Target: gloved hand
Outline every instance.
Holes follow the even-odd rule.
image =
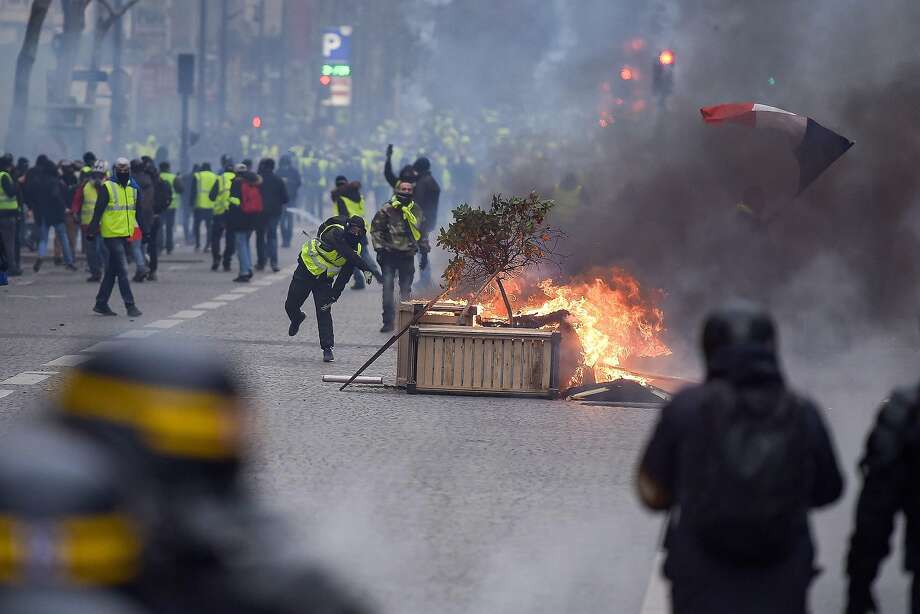
[[[419,265],[420,270],[426,270],[429,264],[428,253],[424,251],[421,251]]]
[[[364,274],[365,282],[368,286],[369,285],[374,277],[372,272],[370,271],[364,271],[363,274]]]
[[[386,156],[387,158],[391,158],[393,153],[394,148],[392,144],[388,144],[386,151]]]
[[[851,579],[849,583],[847,601],[845,614],[866,614],[879,612],[876,603],[871,587],[871,583]]]
[[[90,224],[87,229],[87,239],[90,240],[95,240],[95,239],[99,232],[99,226],[96,224]]]

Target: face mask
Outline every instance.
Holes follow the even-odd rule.
[[[397,194],[396,196],[399,203],[404,204],[408,204],[411,200],[411,195],[403,194]]]
[[[123,172],[118,172],[117,171],[116,176],[117,181],[121,183],[125,183],[129,180],[130,176],[130,172],[121,173]]]

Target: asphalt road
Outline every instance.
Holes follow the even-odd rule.
[[[268,503],[285,513],[306,551],[342,572],[385,611],[414,613],[653,612],[663,585],[652,582],[660,520],[639,510],[631,485],[636,459],[657,414],[652,410],[578,406],[561,401],[414,396],[393,389],[355,388],[345,393],[320,381],[323,373],[350,374],[381,344],[379,286],[361,292],[347,291],[335,308],[338,363],[323,365],[311,309],[297,339],[286,336],[288,323],[282,306],[297,250],[283,251],[283,273],[257,275],[254,285],[232,284],[233,273],[211,273],[208,258],[181,248],[161,264],[160,282],[133,285],[142,318],[103,318],[90,312],[97,286],[51,265],[0,290],[0,425],[37,413],[69,364],[110,343],[132,343],[142,336],[210,343],[243,372],[255,417],[257,442],[251,472],[253,482]],[[874,406],[893,384],[910,381],[917,373],[917,354],[907,341],[875,339],[857,352],[820,361],[788,359],[792,381],[825,403],[850,478],[846,501],[815,518],[823,571],[812,594],[815,612],[840,612],[844,588],[840,571],[855,491],[852,470]],[[885,611],[905,611],[906,583],[894,558],[878,588]],[[395,350],[386,354],[367,374],[394,376]],[[123,315],[116,293],[111,305]]]

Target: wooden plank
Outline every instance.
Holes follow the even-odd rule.
[[[482,339],[482,370],[483,374],[481,382],[481,388],[486,389],[492,389],[493,371],[494,371],[493,364],[494,341],[491,339]]]
[[[501,365],[502,371],[501,388],[504,390],[508,390],[512,389],[513,361],[513,339],[508,339],[502,341],[502,361]]]
[[[463,380],[463,373],[465,354],[465,338],[454,338],[454,355],[453,360],[454,364],[453,375],[453,385],[458,388],[465,388]]]
[[[517,390],[521,388],[522,343],[522,340],[518,339],[512,339],[510,343],[511,347],[511,389]]]
[[[472,338],[465,338],[463,341],[463,388],[468,389],[475,388],[474,362],[475,356],[478,349],[477,344],[478,339]]]
[[[533,345],[532,340],[524,339],[522,342],[522,359],[521,370],[522,374],[521,387],[522,390],[531,390],[533,387],[533,382],[531,369]]]
[[[429,334],[458,335],[463,335],[501,339],[508,338],[516,338],[529,337],[550,339],[554,333],[551,330],[490,327],[452,326],[429,325],[419,324],[420,331]]]
[[[443,353],[444,337],[432,337],[433,349],[432,361],[433,369],[432,373],[431,386],[436,387],[442,386],[443,382]]]
[[[426,381],[425,373],[426,367],[429,363],[427,358],[428,356],[428,339],[424,337],[416,337],[416,379],[415,383],[419,385]]]
[[[551,382],[552,350],[552,344],[546,340],[543,344],[542,352],[543,358],[543,371],[541,379],[541,387],[544,389],[549,389]]]
[[[532,372],[533,384],[535,388],[544,388],[543,378],[544,368],[544,359],[543,346],[544,344],[534,339],[533,344],[532,361],[533,359]]]

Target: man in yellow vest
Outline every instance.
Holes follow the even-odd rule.
[[[368,278],[375,275],[361,257],[361,243],[367,232],[364,218],[339,216],[330,218],[320,226],[317,237],[307,240],[302,247],[285,302],[285,310],[290,320],[289,335],[295,336],[306,316],[300,309],[311,293],[313,294],[320,340],[324,362],[334,362],[334,334],[331,307],[337,301],[354,270],[364,271]]]
[[[422,211],[413,200],[414,183],[400,179],[396,184],[396,191],[393,197],[378,211],[373,220],[371,234],[377,259],[382,271],[383,283],[383,325],[380,332],[390,332],[394,330],[396,309],[394,292],[395,280],[398,274],[401,300],[409,300],[415,272],[415,253],[425,253],[429,251],[427,240],[421,230],[424,226],[424,217]]]
[[[137,215],[138,188],[131,176],[129,159],[119,158],[116,162],[114,176],[103,183],[98,195],[88,234],[92,238],[101,233],[107,254],[107,263],[93,311],[99,314],[109,316],[118,315],[109,307],[108,303],[117,277],[120,292],[129,317],[138,317],[142,314],[135,304],[128,275],[126,257],[129,240],[138,226]]]
[[[214,203],[211,229],[212,271],[217,271],[222,263],[224,272],[231,270],[231,262],[234,254],[235,240],[234,236],[228,225],[231,186],[236,177],[233,160],[228,157],[224,161],[224,169],[211,189],[209,197]],[[221,257],[221,240],[223,236],[226,245]]]
[[[102,278],[103,267],[105,260],[105,251],[102,237],[98,234],[91,240],[89,236],[89,230],[94,215],[99,193],[109,164],[104,160],[97,160],[89,171],[83,173],[83,179],[81,184],[77,189],[71,205],[71,209],[79,224],[85,247],[90,274],[86,281],[90,283],[99,282]]]
[[[0,157],[0,247],[2,251],[0,258],[5,264],[4,272],[14,276],[22,273],[17,270],[16,248],[17,222],[20,214],[20,210],[17,198],[17,185],[10,172],[13,162],[13,156],[9,154]]]
[[[172,189],[171,200],[167,209],[161,217],[165,232],[161,235],[165,240],[165,248],[167,254],[171,254],[174,248],[174,233],[176,221],[176,214],[181,200],[179,196],[183,193],[181,178],[171,172],[171,166],[168,161],[164,161],[159,164],[160,176],[161,180],[166,181]]]
[[[349,182],[345,176],[340,175],[335,178],[335,188],[331,193],[334,215],[350,217],[355,216],[367,220],[365,200],[361,193],[361,183],[357,181]],[[361,245],[362,249],[361,256],[376,276],[380,276],[380,271],[370,254],[366,235],[362,238]],[[366,286],[364,275],[359,271],[354,272],[354,284],[350,287],[354,290],[363,290]]]
[[[200,165],[200,170],[194,174],[191,187],[194,200],[193,227],[193,232],[195,243],[195,251],[201,250],[200,231],[202,222],[205,226],[205,251],[209,249],[214,206],[214,202],[210,197],[211,190],[218,180],[218,176],[212,171],[210,163],[205,162]]]

